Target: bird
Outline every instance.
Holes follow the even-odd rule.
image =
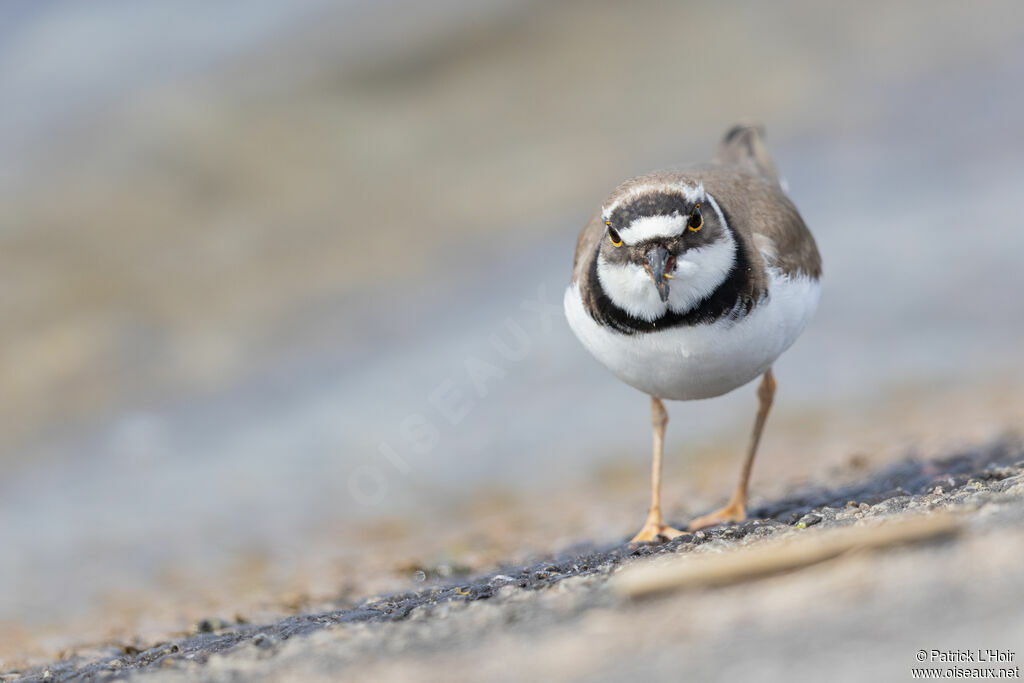
[[[620,380],[650,396],[653,443],[651,501],[646,521],[631,543],[665,541],[685,532],[663,523],[661,504],[661,476],[667,413],[664,400],[689,401],[719,397],[759,378],[758,409],[737,484],[726,506],[689,522],[688,531],[746,519],[749,477],[777,386],[772,370],[775,360],[794,343],[817,311],[822,265],[816,242],[787,193],[765,144],[764,126],[743,123],[727,130],[711,162],[650,173],[627,180],[614,189],[579,232],[570,283],[562,301],[569,326],[587,351]]]

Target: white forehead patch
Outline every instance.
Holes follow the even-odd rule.
[[[676,214],[671,215],[644,216],[635,220],[629,225],[620,230],[619,233],[624,243],[634,245],[649,239],[674,237],[680,235],[685,228],[688,218]]]
[[[705,191],[701,181],[695,186],[676,184],[659,183],[635,185],[604,207],[602,213],[604,220],[608,220],[614,211],[621,206],[647,194],[671,193],[683,195],[689,203],[705,202]]]

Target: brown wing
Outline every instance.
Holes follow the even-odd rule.
[[[719,202],[731,226],[738,236],[757,252],[766,265],[773,266],[790,275],[802,273],[817,279],[821,273],[821,259],[814,239],[798,212],[778,183],[733,167],[713,167],[700,174],[706,190]]]
[[[601,207],[598,207],[581,231],[578,236],[575,252],[571,282],[578,282],[591,266],[592,261],[596,257],[599,244],[605,233],[605,227],[601,212]]]
[[[817,279],[821,273],[821,259],[814,239],[795,207],[782,188],[777,171],[764,142],[764,128],[758,125],[737,125],[728,131],[722,141],[713,165],[704,180],[706,189],[719,199],[732,219],[732,227],[749,238],[752,245],[763,254],[767,264],[778,268],[788,274],[803,273]]]

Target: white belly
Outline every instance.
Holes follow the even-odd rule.
[[[576,282],[565,293],[564,306],[569,325],[586,348],[618,378],[641,391],[663,399],[687,400],[708,398],[724,394],[753,380],[770,368],[772,364],[796,339],[806,326],[817,306],[821,285],[815,280],[801,276],[792,279],[778,271],[770,270],[769,296],[761,301],[749,314],[737,321],[722,320],[706,325],[672,327],[651,333],[624,334],[598,324],[586,313]]]

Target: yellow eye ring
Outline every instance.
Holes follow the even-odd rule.
[[[623,243],[621,237],[615,229],[611,227],[610,221],[606,221],[605,224],[607,228],[609,240],[613,246],[620,247]]]
[[[700,204],[697,203],[691,213],[687,226],[689,230],[695,232],[700,230],[703,226],[703,218],[700,209]]]

